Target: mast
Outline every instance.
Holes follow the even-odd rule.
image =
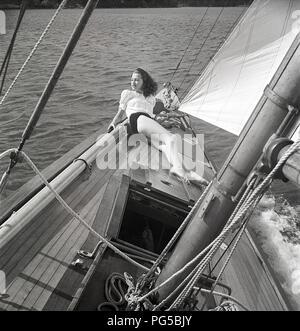
[[[279,129],[289,115],[289,104],[295,109],[299,109],[300,103],[300,93],[299,89],[300,83],[300,37],[299,33],[272,79],[243,129],[236,144],[199,206],[192,221],[186,228],[166,265],[157,279],[156,286],[161,284],[184,266],[215,239],[225,225],[236,205],[235,197],[240,193],[247,178],[260,159],[265,145],[275,133],[280,134]],[[179,276],[169,282],[158,291],[160,301],[168,297],[196,265],[193,265]],[[299,116],[299,112],[295,112],[294,116]],[[244,105],[241,104],[241,112]]]
[[[22,138],[19,149],[23,146],[26,140],[30,137],[33,130],[40,117],[40,116],[50,97],[70,57],[91,15],[93,11],[98,4],[99,0],[89,0],[69,40],[55,68],[35,109],[23,133]]]

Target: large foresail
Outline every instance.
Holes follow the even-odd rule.
[[[226,130],[238,136],[263,93],[266,86],[270,81],[299,31],[300,23],[300,0],[259,0],[254,1],[227,40],[183,100],[181,105],[180,110]]]

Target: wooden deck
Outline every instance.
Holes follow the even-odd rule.
[[[78,220],[71,218],[55,201],[51,207],[44,213],[36,218],[18,234],[15,240],[6,245],[1,251],[0,256],[0,262],[1,268],[6,274],[8,287],[6,292],[9,298],[1,300],[0,309],[11,310],[42,310],[49,298],[76,255],[77,250],[81,249],[88,236],[89,232],[80,224]],[[94,174],[97,181],[81,182],[79,178],[74,184],[74,189],[62,195],[66,200],[85,220],[91,224],[93,220],[98,207],[104,192],[106,181],[112,173],[108,172],[101,176],[95,170]]]
[[[284,299],[284,295],[275,282],[268,268],[255,245],[248,232],[246,231],[242,237],[220,280],[220,282],[229,286],[232,290],[232,296],[238,299],[238,301],[251,311],[284,311],[290,309]],[[230,253],[227,250],[214,272],[214,276],[217,276],[217,273]],[[224,252],[225,245],[215,257],[212,265],[217,262],[220,257]],[[217,286],[215,291],[226,292]],[[226,244],[230,244],[228,240]],[[242,308],[237,305],[242,311]]]
[[[74,297],[79,293],[87,273],[93,261],[84,260],[83,268],[72,267],[72,262],[80,257],[76,254],[80,248],[91,252],[99,241],[82,224],[67,213],[57,202],[53,201],[45,210],[35,217],[15,235],[14,239],[8,242],[0,251],[0,269],[5,272],[7,287],[6,295],[0,298],[0,310],[67,310]],[[153,191],[161,192],[190,208],[201,194],[201,189],[194,185],[187,185],[169,175],[168,171],[159,171],[149,168],[132,170],[99,170],[94,162],[91,175],[87,181],[82,174],[67,188],[61,194],[65,201],[101,235],[111,237],[114,233],[107,234],[107,228],[116,205],[120,204],[122,196],[126,192],[119,193],[123,175],[129,175],[132,180],[143,184]],[[265,268],[249,240],[245,237],[235,254],[224,276],[222,281],[232,287],[234,296],[252,310],[286,310],[284,302],[270,278]],[[145,144],[139,153],[139,157],[135,162],[142,164],[145,156],[151,152]],[[211,170],[207,169],[208,177],[212,175]],[[5,208],[5,214],[9,213]]]

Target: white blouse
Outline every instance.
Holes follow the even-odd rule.
[[[119,104],[121,109],[125,110],[127,118],[129,118],[131,114],[138,112],[144,112],[148,114],[152,117],[154,116],[153,111],[154,105],[155,107],[156,100],[154,96],[149,96],[145,98],[144,95],[135,91],[129,90],[123,90],[121,94],[120,100]]]

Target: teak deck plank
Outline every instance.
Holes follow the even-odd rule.
[[[15,281],[17,285],[19,280],[21,287],[17,294],[14,298],[14,302],[25,308],[33,309],[33,305],[37,299],[36,296],[41,292],[39,286],[43,287],[47,284],[43,282],[43,276],[45,272],[47,272],[47,276],[51,277],[53,271],[51,270],[52,260],[54,258],[60,260],[64,260],[66,253],[64,249],[64,245],[62,246],[63,241],[68,241],[77,230],[81,228],[78,222],[72,222],[71,226],[67,227],[61,237],[60,237],[53,243],[51,248],[46,247],[45,252],[41,252],[36,258],[24,271]],[[74,237],[77,239],[77,236]]]
[[[99,191],[99,183],[103,180],[107,181],[105,174],[103,177],[99,176],[100,179],[98,183],[95,184],[95,181],[91,180],[89,185],[87,185],[87,182],[83,182],[82,184],[78,186],[80,192],[80,188],[86,186],[90,186],[86,191],[85,193],[90,196],[91,192],[94,194],[98,191]],[[59,214],[63,215],[65,213],[66,215],[61,219],[62,225],[65,221],[67,217],[68,218],[69,217],[66,212],[60,210],[58,214],[58,215],[52,212],[58,210],[59,208],[57,209],[52,206],[52,210],[49,211],[48,217],[59,216]],[[73,193],[69,195],[75,203],[77,206],[79,201],[83,198],[78,192],[73,192]],[[49,228],[47,232],[46,230],[45,232],[49,236],[39,239],[42,241],[43,239],[46,243],[52,235],[53,237],[53,233],[49,233]],[[20,251],[22,252],[23,251],[23,254],[26,255],[26,250],[25,253],[23,249],[22,251],[22,242],[18,241],[14,241],[14,243],[18,246]],[[52,231],[57,229],[57,224],[58,220],[55,217],[54,220],[53,224],[57,223],[54,225],[53,226]],[[27,261],[25,262],[25,266],[27,262],[28,263],[34,254],[30,254],[29,259],[27,256]],[[32,236],[34,232],[32,231],[34,229],[31,229],[31,231],[27,233],[28,237],[30,234]],[[19,255],[19,260],[23,262],[24,260]],[[22,271],[23,270],[19,268],[19,270],[17,270],[16,274]],[[41,229],[38,225],[37,230]],[[44,222],[41,224],[45,224],[48,222]],[[37,248],[37,252],[33,253],[37,253],[39,248]],[[6,308],[4,307],[0,305],[1,307],[2,308]],[[91,198],[87,198],[88,201]],[[52,222],[50,222],[50,223],[52,227]],[[26,260],[26,256],[25,255],[25,260]],[[82,199],[85,200],[87,199]],[[59,224],[58,227],[60,226]],[[25,242],[26,244],[26,239]]]
[[[41,310],[42,309],[64,273],[76,255],[82,244],[85,240],[89,232],[82,224],[79,224],[63,244],[59,253],[52,257],[49,265],[38,281],[34,289],[26,299],[30,308]],[[93,220],[99,197],[98,193],[92,201],[82,210],[82,216],[90,225]],[[40,282],[47,285],[45,286],[37,286]],[[80,223],[76,220],[73,220],[69,223]],[[33,301],[37,298],[33,306],[30,301],[31,299]],[[26,301],[22,304],[26,306]],[[69,228],[66,232],[70,233]],[[43,264],[41,268],[44,268]]]
[[[228,264],[225,272],[222,277],[221,281],[229,285],[233,291],[232,296],[236,298],[250,310],[285,310],[286,308],[282,303],[270,281],[259,259],[251,246],[247,237],[244,234],[231,259]],[[220,265],[213,274],[217,275],[217,270],[220,270]],[[221,261],[221,265],[228,253],[228,251]]]
[[[60,264],[68,266],[71,261],[66,261],[66,255],[72,247],[81,247],[81,245],[78,246],[78,240],[81,236],[82,232],[86,232],[86,237],[88,232],[77,220],[71,220],[60,233],[57,234],[45,247],[40,254],[36,256],[34,260],[27,266],[23,273],[25,277],[23,278],[29,277],[30,280],[23,283],[22,290],[18,292],[18,297],[14,297],[14,302],[26,308],[30,308],[35,301],[36,300],[30,298],[35,295],[39,295],[39,283],[48,284],[47,279],[53,275],[57,266],[59,267]],[[82,211],[83,215],[86,219],[88,215],[93,216],[93,205],[98,198],[98,194]],[[25,302],[18,302],[19,296],[22,301],[24,290],[27,296]],[[72,255],[76,255],[76,251],[73,250]],[[37,283],[34,284],[34,279]]]
[[[110,178],[105,186],[101,197],[99,206],[95,212],[95,216],[92,227],[96,231],[106,237],[106,230],[108,220],[109,222],[114,205],[114,198],[120,186],[121,182],[121,175],[128,170],[117,170]],[[74,288],[80,285],[79,281],[84,277],[78,275],[78,272],[74,271],[68,270],[68,279],[66,280],[64,275],[56,285],[55,290],[48,296],[49,302],[47,302],[46,307],[47,310],[58,310],[60,306],[66,310],[71,301],[71,295],[74,295]],[[93,235],[89,233],[84,243],[82,244],[81,249],[92,251],[100,240]],[[61,293],[63,293],[70,299],[61,298],[55,293],[57,290]],[[75,286],[71,287],[73,283]]]
[[[47,242],[52,235],[57,232],[67,218],[72,218],[56,201],[44,214],[41,218],[39,214],[28,228],[21,232],[19,236],[11,243],[15,246],[9,245],[9,249],[5,247],[4,248],[5,255],[2,255],[0,259],[1,266],[7,273],[9,280],[10,276],[11,267],[13,267],[17,270],[15,263],[19,261],[20,267],[28,262],[39,250],[42,246],[43,242]],[[94,194],[99,190],[99,185],[101,186],[103,180],[106,180],[104,176],[99,178],[99,182],[90,181],[89,185],[85,182],[79,183],[75,181],[75,186],[78,185],[78,189],[82,190],[81,196],[75,190],[68,196],[62,195],[71,206],[75,207],[75,210],[80,207],[80,199],[82,204],[85,200],[84,197],[87,193]],[[49,218],[53,218],[55,221],[50,221],[50,228],[47,220]],[[60,218],[62,222],[58,222]],[[27,252],[30,253],[26,255]]]
[[[104,227],[105,225],[105,221],[103,218],[104,214],[102,213],[107,213],[109,208],[107,202],[112,200],[111,194],[105,194],[103,199],[98,199],[101,200],[100,205],[101,205],[98,209],[98,213],[100,213],[101,217],[101,218],[100,222],[95,220],[95,223],[98,223],[98,231],[103,232]],[[117,185],[112,185],[112,190],[116,191],[113,193],[116,193],[119,186],[120,180],[120,175],[125,172],[126,174],[127,170],[117,170],[114,176],[112,176],[110,181],[108,182],[112,183],[115,178],[115,184]],[[98,241],[98,239],[97,238],[93,240],[92,239],[94,238],[90,238],[88,241],[90,245],[91,247],[91,240],[92,242],[93,241],[95,245]],[[60,300],[57,296],[55,301],[57,305],[58,304]],[[106,192],[107,193],[107,186],[110,184],[108,183],[105,188]],[[48,294],[48,299],[51,295],[51,292],[49,296]],[[63,298],[62,298],[62,300],[67,300]],[[90,248],[94,248],[94,246],[93,246]],[[49,310],[49,305],[47,307]],[[41,301],[40,298],[39,301]],[[44,304],[46,304],[45,301]]]
[[[127,170],[117,170],[110,178],[106,185],[105,190],[98,209],[93,223],[93,227],[96,231],[104,236],[107,236],[106,231],[108,223],[112,216],[111,214],[114,208],[116,203],[115,198],[117,198],[117,193],[120,194],[119,190],[122,183],[122,175],[127,173]],[[79,286],[79,279],[83,280],[83,277],[78,276],[78,273],[70,271],[67,280],[64,276],[61,280],[61,282],[57,284],[56,289],[61,289],[65,294],[74,295],[74,287],[71,286],[70,281],[70,277],[72,278],[74,285]],[[61,299],[53,292],[46,306],[45,306],[47,310],[52,310],[67,309],[71,301],[70,299]],[[85,250],[92,251],[95,247],[99,240],[90,234],[89,234],[85,242],[81,248]]]
[[[55,245],[61,240],[67,239],[66,234],[63,237],[59,232],[45,247],[39,254],[34,257],[34,258],[18,276],[14,280],[8,287],[7,292],[10,296],[11,301],[21,307],[23,302],[30,293],[34,285],[37,280],[30,276],[34,271],[39,272],[38,268],[40,263],[44,260],[44,261],[48,260],[48,264],[44,263],[46,268],[50,262],[48,256],[56,253],[55,249],[60,249],[59,245]],[[27,277],[33,279],[33,281],[27,280]],[[5,309],[12,309],[8,305]],[[37,279],[39,278],[39,275],[36,275]],[[52,247],[54,251],[51,251]],[[64,227],[67,228],[67,226]]]
[[[55,290],[49,295],[49,299],[45,305],[43,310],[66,310],[70,304],[73,298],[74,294],[81,284],[85,273],[82,271],[75,268],[70,268],[70,266],[56,285]],[[97,215],[99,211],[102,212],[104,207],[101,203],[104,196],[106,189],[107,184],[102,188],[102,193],[99,199],[100,203],[98,208],[95,212],[96,215],[93,222],[92,227],[96,232],[104,236],[104,231],[106,226],[101,215],[100,219]],[[92,251],[95,247],[95,245],[100,241],[92,234],[88,233],[86,240],[84,242],[80,248],[88,251]]]

